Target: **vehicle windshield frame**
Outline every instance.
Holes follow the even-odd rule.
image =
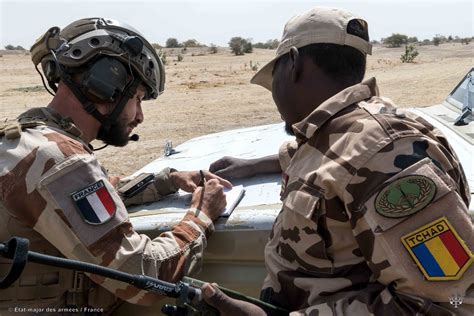
[[[472,110],[474,99],[474,67],[470,69],[470,70],[456,86],[451,92],[446,99],[446,103],[447,102],[458,109],[458,110],[462,111],[467,108],[469,108]],[[467,101],[466,94],[467,91],[471,92]],[[460,95],[456,95],[460,93],[459,89],[466,90]],[[466,100],[469,104],[465,104]],[[462,101],[459,99],[462,98]]]

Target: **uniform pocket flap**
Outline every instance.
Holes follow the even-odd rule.
[[[287,187],[286,191],[283,197],[284,199],[284,207],[292,211],[297,213],[306,218],[309,219],[311,218],[315,210],[319,208],[320,204],[320,200],[322,196],[322,192],[315,187],[307,183],[301,179],[297,179],[297,180],[290,182]]]

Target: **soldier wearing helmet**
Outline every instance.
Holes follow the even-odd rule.
[[[113,20],[100,18],[88,18],[76,21],[62,30],[57,27],[50,28],[31,48],[32,59],[37,71],[40,63],[48,86],[56,93],[48,107],[30,109],[13,122],[5,122],[0,128],[0,241],[15,235],[28,238],[32,250],[98,264],[135,274],[145,274],[172,282],[199,269],[206,240],[213,231],[213,222],[226,206],[222,186],[231,186],[229,182],[205,171],[206,188],[198,186],[202,175],[198,172],[181,172],[168,168],[151,177],[153,181],[144,191],[134,196],[127,195],[123,188],[129,188],[135,179],[111,182],[105,170],[96,159],[89,143],[96,138],[116,147],[126,145],[134,128],[144,120],[141,101],[157,98],[164,90],[165,74],[163,64],[153,48],[141,34],[130,26]],[[0,313],[4,314],[11,307],[41,307],[84,306],[96,307],[105,312],[111,312],[123,301],[138,304],[149,305],[160,297],[115,281],[62,269],[30,264],[16,283],[7,289],[0,290]],[[155,200],[169,193],[176,192],[179,188],[193,193],[190,209],[173,229],[152,240],[135,232],[128,218],[125,205]],[[0,276],[9,270],[9,262],[0,261]]]

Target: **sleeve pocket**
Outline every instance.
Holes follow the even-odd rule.
[[[284,201],[283,207],[289,210],[297,213],[307,219],[311,219],[315,211],[320,208],[322,192],[313,186],[307,183],[303,180],[298,178],[294,181],[290,182],[287,187],[286,191],[283,197]]]
[[[381,233],[408,219],[412,215],[422,211],[429,205],[435,202],[456,188],[450,177],[448,176],[435,165],[431,159],[426,158],[401,171],[382,184],[372,196],[368,199],[364,205],[368,214],[365,216],[369,225],[374,233]]]
[[[117,193],[107,179],[96,159],[92,157],[75,156],[52,168],[43,177],[38,187],[40,193],[46,200],[51,202],[53,207],[64,216],[62,217],[66,224],[85,245],[89,246],[123,223],[128,217],[125,207]]]
[[[460,195],[456,192],[454,182],[429,159],[424,159],[404,170],[387,181],[366,201],[363,218],[359,219],[361,230],[359,236],[365,236],[366,222],[374,235],[370,234],[371,247],[360,247],[365,250],[364,255],[371,261],[374,268],[383,263],[386,267],[381,270],[373,270],[378,272],[377,281],[383,284],[390,284],[395,281],[397,291],[428,298],[433,301],[440,302],[446,302],[453,293],[450,289],[456,286],[458,293],[464,293],[471,285],[474,273],[472,267],[465,272],[460,270],[461,263],[453,261],[451,251],[447,252],[445,246],[441,246],[440,239],[433,239],[445,230],[447,226],[437,226],[442,221],[446,222],[453,227],[449,229],[456,232],[450,240],[450,248],[457,244],[466,245],[467,249],[462,250],[458,247],[455,254],[459,261],[461,255],[468,258],[472,256],[468,249],[472,249],[473,241],[473,233],[472,223],[469,217],[467,208]],[[381,214],[376,210],[377,196],[387,188],[401,179],[410,179],[411,175],[429,179],[435,187],[434,194],[424,206],[411,213],[408,210],[406,215],[399,217],[389,217]],[[418,255],[414,253],[415,243],[423,244]],[[415,204],[423,198],[414,193],[412,200]],[[421,193],[421,188],[410,190],[415,193]],[[407,193],[401,199],[407,199]],[[428,245],[429,240],[434,241]]]

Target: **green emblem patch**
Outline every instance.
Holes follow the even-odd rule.
[[[436,185],[432,180],[424,176],[416,175],[410,175],[398,179],[389,184],[379,192],[375,200],[375,208],[378,213],[386,217],[397,218],[407,216],[416,213],[428,205],[434,198],[436,191]]]

